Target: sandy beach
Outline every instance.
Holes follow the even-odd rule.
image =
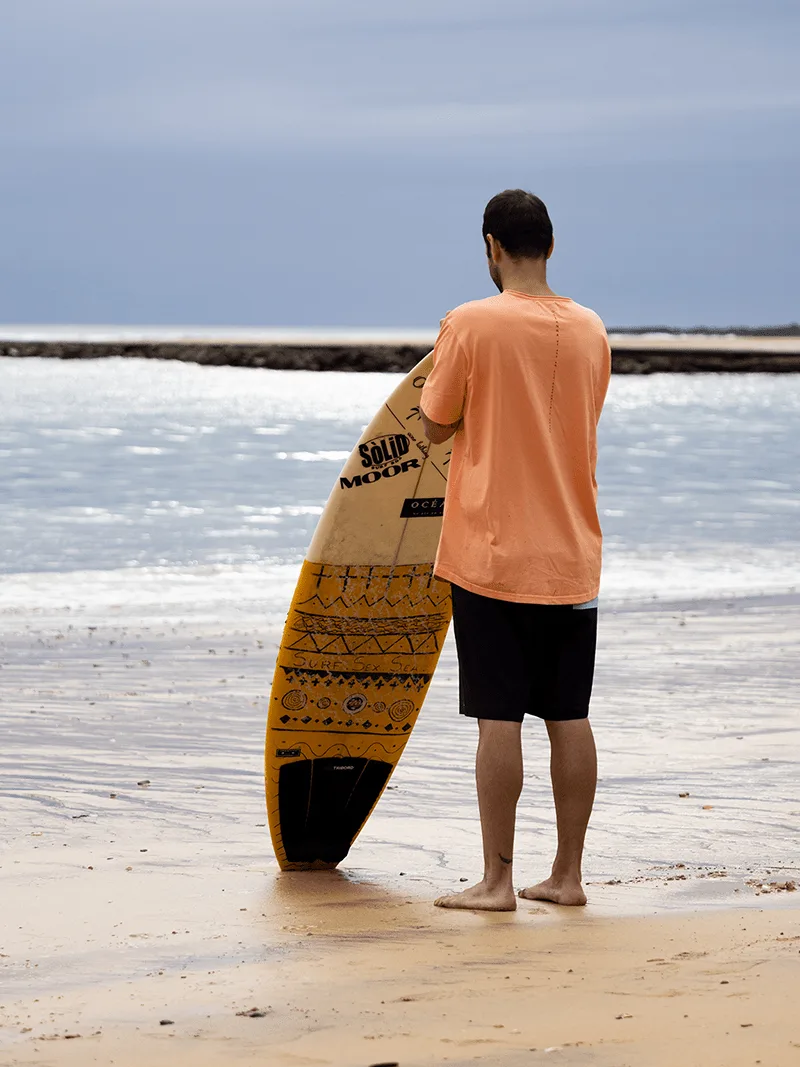
[[[282,1065],[538,1064],[794,1064],[800,1061],[800,1026],[792,1009],[800,973],[797,758],[796,643],[800,598],[791,595],[608,609],[602,618],[594,717],[601,753],[601,784],[585,869],[590,905],[582,911],[527,904],[506,916],[442,913],[431,899],[479,873],[479,831],[471,778],[473,730],[455,714],[455,658],[448,645],[417,730],[386,795],[339,873],[278,875],[264,824],[261,765],[264,704],[279,630],[249,605],[219,613],[219,620],[158,602],[157,586],[132,571],[140,590],[134,610],[98,602],[58,604],[58,575],[49,575],[50,598],[35,610],[7,595],[3,614],[4,850],[0,879],[3,908],[0,1064],[219,1064],[250,1060]],[[533,723],[527,737],[526,775],[517,848],[517,880],[521,885],[545,873],[553,838],[543,737]]]
[[[180,974],[166,964],[126,980],[99,974],[93,986],[29,998],[5,1007],[7,1032],[17,1027],[20,1036],[4,1048],[2,1063],[15,1064],[214,1065],[253,1061],[278,1065],[487,1064],[509,1067],[536,1064],[669,1067],[679,1062],[689,1066],[794,1065],[800,1056],[800,1032],[795,1011],[800,931],[797,911],[738,911],[653,919],[595,919],[587,914],[550,916],[540,907],[512,915],[444,914],[373,885],[329,876],[299,885],[289,882],[278,895],[281,927],[274,928],[275,900],[264,913],[264,892],[244,896],[251,908],[244,916],[217,914],[228,938],[243,938],[260,952],[249,962],[192,960]],[[164,921],[148,923],[153,941],[170,934]]]

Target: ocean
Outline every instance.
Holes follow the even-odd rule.
[[[81,602],[87,610],[121,602],[142,612],[151,603],[212,612],[243,607],[281,614],[318,517],[341,466],[366,422],[398,380],[399,375],[276,371],[139,360],[67,361],[11,358],[0,364],[3,404],[0,413],[0,476],[5,532],[0,545],[0,609],[41,597],[43,603]],[[662,375],[613,377],[600,427],[598,475],[605,553],[602,599],[607,604],[793,591],[798,587],[800,495],[800,375]]]

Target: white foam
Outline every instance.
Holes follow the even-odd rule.
[[[634,553],[607,546],[601,585],[601,603],[642,602],[656,600],[698,599],[797,592],[800,587],[800,551],[795,545],[775,549],[751,547],[736,543],[719,545],[717,551],[667,552],[662,554]]]
[[[20,616],[105,621],[114,618],[164,618],[185,617],[228,620],[244,616],[260,618],[271,625],[284,619],[299,573],[299,564],[247,564],[238,566],[148,567],[59,573],[35,572],[6,575],[0,581],[0,619],[6,629]]]
[[[0,619],[6,629],[22,616],[103,621],[113,618],[187,618],[226,621],[245,617],[261,619],[267,625],[276,625],[284,620],[299,573],[299,563],[265,562],[237,565],[137,567],[109,570],[22,573],[3,576],[0,582]],[[719,553],[667,553],[659,555],[635,554],[609,548],[606,554],[601,591],[601,605],[797,592],[797,562],[786,551],[744,548],[740,545],[722,545]]]

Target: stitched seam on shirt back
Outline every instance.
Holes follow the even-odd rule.
[[[548,424],[548,431],[552,433],[552,417],[557,366],[559,357],[560,335],[560,323],[558,317],[553,309],[549,307],[548,308],[554,319],[556,332],[555,354],[549,407]]]

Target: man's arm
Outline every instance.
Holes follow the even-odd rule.
[[[425,434],[430,442],[435,445],[443,443],[449,439],[455,434],[461,423],[462,419],[460,418],[451,424],[443,424],[435,422],[427,417],[424,411],[420,407],[420,413]]]
[[[419,406],[424,432],[431,443],[437,445],[448,441],[461,426],[466,403],[468,373],[465,354],[454,331],[449,315],[442,320],[433,353],[433,365],[423,386]],[[436,415],[438,419],[431,418],[430,414]]]

